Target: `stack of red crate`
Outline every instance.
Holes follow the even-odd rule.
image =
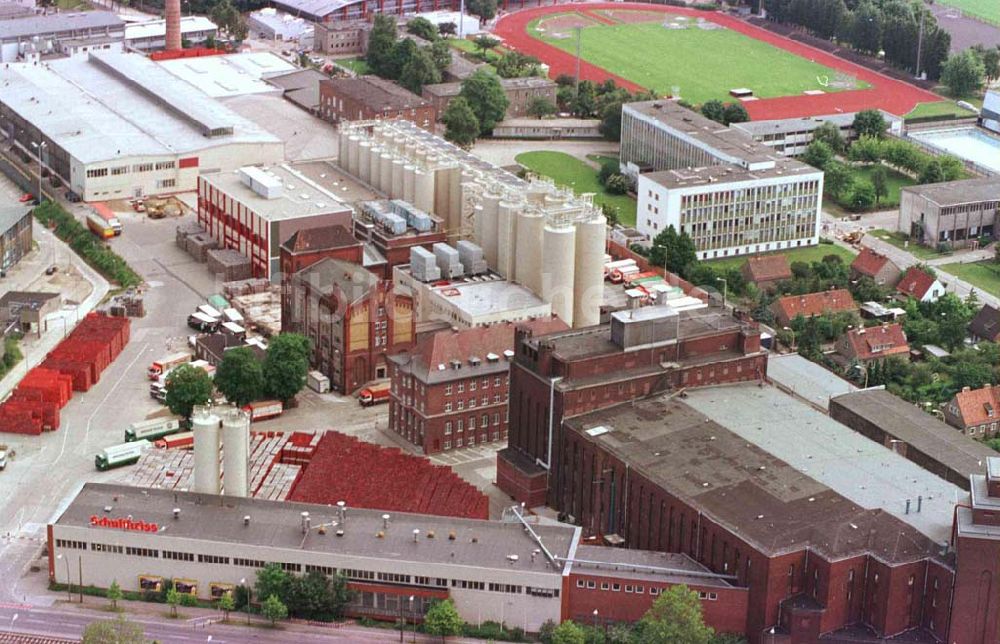
[[[59,425],[59,411],[68,403],[73,391],[86,391],[99,380],[100,375],[122,351],[130,336],[130,322],[128,318],[119,318],[93,313],[82,320],[74,331],[53,350],[40,365],[27,374],[9,398],[0,407],[0,432],[34,434],[57,429]]]

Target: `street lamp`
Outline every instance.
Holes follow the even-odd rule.
[[[72,586],[69,568],[69,564],[68,557],[64,558],[63,554],[57,555],[57,560],[64,560],[66,567],[66,578],[67,584],[68,600],[72,603]]]
[[[723,298],[723,308],[726,308],[728,289],[728,283],[726,279],[721,277],[716,277],[716,281],[722,282],[724,287]]]
[[[410,611],[413,623],[413,632],[412,641],[416,642],[417,621],[414,613],[413,612],[413,605],[415,598],[412,594],[409,598],[410,607]]]
[[[13,632],[14,628],[14,622],[18,619],[19,615],[18,613],[15,613],[11,618],[9,631]]]
[[[31,145],[36,151],[36,155],[39,164],[38,179],[38,194],[36,195],[38,204],[40,205],[43,199],[42,194],[42,176],[43,164],[42,153],[45,148],[47,148],[47,142],[41,141],[43,142],[32,142]]]
[[[596,608],[593,611],[593,625],[595,629],[597,629],[597,625],[599,612]]]
[[[246,590],[246,614],[247,616],[246,620],[248,626],[250,623],[250,612],[251,594],[251,590],[250,586],[246,582],[246,578],[241,578],[240,583]]]

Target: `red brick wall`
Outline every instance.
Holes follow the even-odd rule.
[[[948,641],[960,644],[996,644],[1000,639],[1000,556],[1000,542],[989,539],[978,539],[959,535],[956,542],[958,554],[953,603],[954,609]]]
[[[281,249],[280,258],[280,263],[282,274],[282,281],[286,281],[295,273],[325,258],[339,259],[357,264],[362,264],[363,246],[359,243],[355,246],[350,246],[313,252],[292,254],[284,248]]]

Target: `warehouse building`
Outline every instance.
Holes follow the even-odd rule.
[[[10,62],[36,60],[39,55],[61,51],[63,43],[73,43],[73,47],[110,48],[113,43],[119,43],[118,50],[125,36],[125,24],[115,13],[107,11],[86,11],[88,12],[40,14],[0,21],[0,62]]]
[[[942,244],[964,247],[977,242],[982,238],[996,239],[998,220],[1000,216],[1000,176],[903,187],[901,195],[898,229],[907,233],[919,243],[932,247]]]
[[[129,23],[125,28],[125,42],[128,48],[143,52],[163,51],[166,47],[166,20],[160,19]],[[180,22],[181,38],[194,46],[203,45],[210,38],[215,39],[218,34],[218,27],[205,16],[182,16]]]
[[[382,13],[400,16],[428,11],[435,11],[443,9],[459,10],[458,0],[275,0],[274,6],[286,12],[317,23],[333,23],[337,21],[354,21],[362,19],[369,20],[374,14]]]
[[[0,271],[8,271],[26,255],[31,252],[33,242],[32,219],[32,207],[22,205],[14,205],[0,208]]]
[[[312,49],[313,27],[306,19],[282,12],[272,7],[266,7],[249,14],[247,21],[250,32],[254,34],[261,40],[292,41],[299,43],[304,49]]]
[[[818,244],[823,185],[823,172],[781,155],[741,131],[725,127],[672,101],[651,101],[624,105],[622,115],[621,170],[635,180],[638,199],[637,229],[652,239],[670,226],[691,236],[701,260],[808,246]]]
[[[280,162],[284,155],[284,143],[142,56],[91,51],[87,56],[48,61],[45,65],[9,64],[0,69],[0,125],[14,145],[34,157],[37,143],[42,141],[41,162],[78,196],[87,201],[131,198],[195,190],[201,173],[231,171],[244,164]]]
[[[278,281],[280,269],[280,246],[297,231],[334,225],[350,226],[352,209],[335,195],[286,164],[266,167],[247,166],[232,172],[205,174],[198,177],[198,223],[223,248],[234,249],[250,259],[253,276]]]

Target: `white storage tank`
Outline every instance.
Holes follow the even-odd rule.
[[[348,169],[347,165],[348,151],[348,133],[342,130],[339,135],[338,140],[338,164],[340,168],[346,171]]]
[[[415,192],[415,173],[416,169],[414,165],[410,164],[405,164],[403,171],[403,185],[402,198],[411,204],[414,202]]]
[[[397,158],[393,161],[391,170],[392,176],[391,190],[388,191],[393,199],[400,199],[404,198],[404,192],[403,188],[404,182],[404,176],[405,162],[402,158]]]
[[[575,228],[572,224],[549,223],[545,226],[543,236],[542,271],[542,299],[550,303],[554,314],[558,315],[567,325],[573,326],[573,314],[574,310],[573,297],[574,280]]]
[[[194,436],[194,457],[195,461],[194,482],[194,492],[210,494],[218,494],[220,490],[220,419],[209,406],[196,406],[192,412],[191,425]]]
[[[605,216],[596,213],[593,218],[576,223],[574,282],[574,304],[573,327],[593,326],[600,323],[600,306],[602,302],[604,285],[603,272],[603,262],[607,226]]]
[[[380,167],[380,163],[382,152],[382,148],[374,144],[373,143],[368,160],[369,165],[368,174],[368,184],[371,186],[377,187],[377,180]]]
[[[356,135],[352,135],[348,137],[348,172],[357,177],[359,168],[359,155],[360,137]]]
[[[372,148],[371,142],[367,141],[362,141],[359,145],[358,178],[365,183],[370,183],[370,160]]]
[[[385,150],[381,156],[377,186],[380,191],[387,193],[391,192],[392,182],[392,167],[393,159],[390,152]]]
[[[542,241],[545,218],[539,211],[523,210],[518,214],[517,223],[517,238],[518,242],[516,270],[516,280],[521,283],[535,293],[542,293]]]
[[[494,269],[497,265],[498,250],[497,245],[497,220],[501,196],[487,192],[481,200],[481,212],[477,213],[477,241],[484,252],[484,256],[488,265]]]
[[[498,206],[497,227],[497,257],[494,269],[510,281],[514,279],[514,272],[519,253],[517,246],[516,228],[518,214],[524,203],[518,204],[507,201],[501,201]]]
[[[232,408],[225,411],[222,416],[223,452],[223,485],[225,495],[244,497],[249,496],[249,449],[250,419],[249,414],[240,409]]]
[[[414,188],[413,203],[417,208],[426,212],[433,212],[434,204],[434,194],[435,190],[434,181],[434,173],[420,170],[416,170],[414,178]]]

